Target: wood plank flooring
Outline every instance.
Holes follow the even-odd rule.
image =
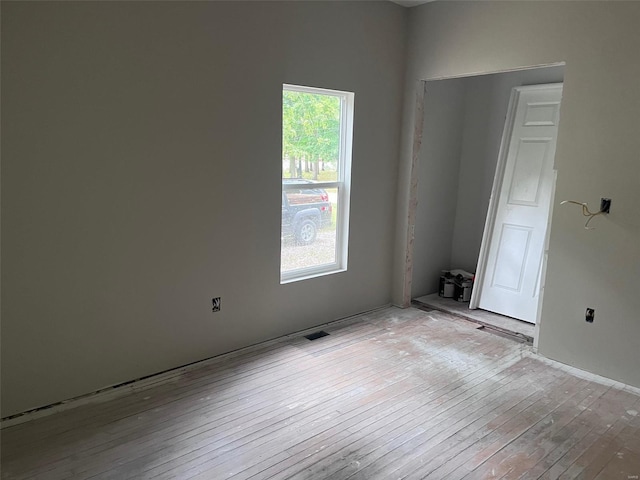
[[[477,329],[478,325],[437,311],[388,308],[324,329],[331,335],[312,341],[300,336],[219,358],[168,383],[104,403],[87,405],[1,430],[2,479],[326,479],[341,480],[406,479],[637,479],[640,473],[640,397],[630,391],[579,378],[534,358],[527,346]]]

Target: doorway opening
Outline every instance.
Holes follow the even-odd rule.
[[[555,172],[552,151],[549,166],[552,173],[551,188],[536,188],[531,178],[543,157],[548,160],[548,132],[527,134],[530,139],[522,149],[526,157],[513,179],[514,168],[505,169],[510,137],[509,114],[515,119],[514,88],[524,91],[532,85],[562,84],[564,77],[564,63],[550,66],[472,76],[425,81],[422,123],[421,140],[417,165],[411,176],[417,182],[413,248],[407,260],[410,267],[409,291],[413,302],[449,312],[503,331],[515,333],[535,342],[545,269],[548,220],[554,192]],[[485,294],[477,287],[495,284],[494,276],[512,281],[506,287],[516,290],[523,285],[524,271],[505,267],[506,258],[515,257],[523,263],[524,253],[528,253],[527,275],[535,278],[533,288],[527,283],[529,294],[537,296],[528,303],[535,304],[533,318],[530,311],[525,321],[484,301]],[[536,240],[541,253],[531,252],[532,233],[515,221],[509,221],[495,229],[497,207],[505,171],[511,171],[509,181],[518,187],[516,203],[532,205],[544,197],[542,209],[546,208],[541,245],[537,235]],[[478,275],[471,302],[461,302],[438,296],[440,272],[458,268]],[[540,108],[529,114],[529,123],[543,126],[549,119],[531,117],[532,113],[547,115],[552,101],[532,99]],[[501,271],[495,273],[496,259],[489,255],[492,238],[502,249]],[[493,292],[501,304],[501,292]]]

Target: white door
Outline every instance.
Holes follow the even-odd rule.
[[[536,321],[548,221],[555,180],[553,167],[562,90],[562,84],[514,87],[510,109],[503,135],[502,150],[497,172],[504,171],[496,199],[492,199],[488,223],[490,234],[482,240],[488,244],[488,250],[483,244],[484,256],[481,260],[478,307],[532,323]],[[495,212],[491,223],[491,211]]]

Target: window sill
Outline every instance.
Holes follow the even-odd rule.
[[[348,271],[346,268],[333,268],[329,270],[314,271],[308,272],[301,272],[293,276],[289,276],[281,277],[280,282],[281,285],[292,283],[324,276]]]

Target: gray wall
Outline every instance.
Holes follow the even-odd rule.
[[[407,10],[388,2],[61,2],[2,2],[2,416],[6,416],[198,360],[389,303],[390,299],[394,216]],[[349,270],[343,273],[285,285],[279,284],[281,125],[281,89],[284,82],[354,91],[356,104],[353,161]],[[222,296],[222,311],[213,316],[209,299]]]
[[[549,248],[549,257],[539,335],[539,352],[553,359],[640,387],[640,297],[637,293],[640,277],[640,164],[637,157],[640,150],[640,91],[637,87],[640,70],[637,53],[640,48],[640,2],[434,2],[411,9],[408,45],[409,50],[404,115],[399,176],[398,221],[394,276],[396,280],[403,275],[406,238],[407,187],[410,169],[410,127],[413,123],[413,89],[418,79],[430,79],[499,71],[566,61],[562,110],[556,155],[558,177]],[[580,209],[559,205],[563,199],[581,200],[596,208],[602,195],[613,198],[611,215],[593,220],[596,230],[586,231]],[[585,307],[596,308],[595,324],[587,324],[584,320]],[[402,283],[395,281],[393,289],[394,302],[402,300]]]
[[[412,284],[412,297],[435,292],[438,286],[438,275],[441,270],[450,268],[450,264],[456,207],[464,118],[465,80],[430,81],[426,86],[422,146],[419,159],[418,200],[416,216]]]

